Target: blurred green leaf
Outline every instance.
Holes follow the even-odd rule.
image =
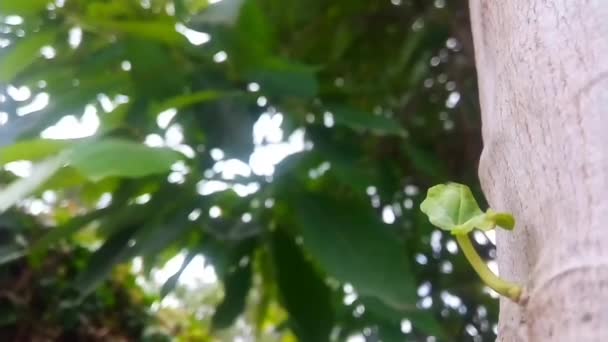
[[[76,145],[69,153],[69,164],[87,176],[92,179],[101,179],[105,177],[115,176],[126,177],[140,177],[152,174],[168,172],[172,164],[180,159],[179,154],[174,151],[162,148],[152,148],[142,144],[118,139],[104,139],[102,140]]]
[[[175,30],[176,21],[170,20],[138,21],[134,20],[120,21],[101,20],[96,18],[89,17],[85,19],[85,23],[93,27],[97,30],[103,32],[110,31],[148,40],[159,41],[171,45],[186,44],[186,38]]]
[[[4,0],[0,2],[0,15],[15,15],[26,16],[35,14],[44,10],[46,6],[51,0],[29,0],[25,1],[13,0]]]
[[[40,139],[33,139],[31,140],[20,141],[4,147],[0,149],[0,164],[4,164],[9,162],[23,160],[36,161],[57,153],[69,146],[75,143],[73,140],[62,140]]]
[[[207,90],[185,95],[176,96],[157,104],[154,108],[153,112],[158,113],[171,108],[180,109],[191,106],[198,103],[210,101],[215,100],[226,95],[222,93],[217,91]]]
[[[330,106],[329,108],[337,125],[343,125],[356,130],[363,131],[370,131],[373,133],[384,135],[394,135],[405,136],[406,132],[398,122],[391,118],[385,116],[377,115],[367,112],[361,111],[357,109],[343,106]]]
[[[297,244],[281,230],[276,230],[272,235],[272,255],[274,260],[277,283],[283,304],[290,315],[290,322],[295,333],[301,342],[320,342],[329,341],[330,334],[334,323],[334,311],[332,304],[331,292],[324,280],[313,266],[310,260],[306,258]]]
[[[45,31],[36,33],[32,33],[21,40],[15,43],[13,47],[0,59],[0,82],[5,83],[9,83],[18,75],[38,59],[42,57],[39,50],[44,46],[53,43],[58,33],[56,30],[50,29]],[[26,3],[28,1],[21,1]]]
[[[319,88],[315,74],[315,69],[312,67],[286,60],[276,58],[267,60],[263,65],[250,73],[250,80],[259,83],[263,92],[275,96],[290,96],[306,98],[314,97],[318,92]]]
[[[391,307],[402,310],[414,309],[417,298],[415,284],[405,252],[404,246],[386,231],[384,226],[370,208],[357,202],[340,202],[318,195],[311,194],[306,197],[302,196],[292,205],[295,209],[296,216],[301,225],[301,231],[305,247],[328,273],[340,281],[351,283],[360,294],[378,298]]]
[[[238,316],[244,311],[248,294],[252,284],[252,269],[251,262],[248,262],[244,265],[236,265],[234,270],[228,272],[223,281],[224,285],[224,297],[222,301],[217,307],[212,319],[212,325],[213,329],[225,329],[232,325]]]

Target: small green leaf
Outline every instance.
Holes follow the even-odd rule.
[[[152,148],[139,143],[117,139],[106,139],[97,141],[80,144],[71,149],[69,155],[69,164],[91,179],[96,180],[112,176],[135,178],[169,171],[172,164],[179,159],[179,154],[172,150],[161,148]]]
[[[0,83],[9,83],[20,73],[31,65],[35,61],[41,57],[40,50],[43,46],[51,44],[55,39],[58,31],[52,30],[48,30],[41,32],[32,34],[22,39],[17,41],[13,44],[14,46],[8,53],[4,54],[0,60]]]
[[[442,229],[453,232],[451,234],[465,234],[476,228],[482,230],[488,230],[492,229],[500,222],[505,229],[512,229],[514,225],[514,219],[509,213],[497,213],[488,209],[488,213],[483,213],[479,207],[471,191],[467,186],[456,183],[435,185],[428,190],[426,199],[422,202],[420,207],[423,212],[429,217],[429,221],[434,225]]]
[[[329,108],[335,120],[336,124],[343,125],[356,130],[367,131],[382,135],[396,135],[405,136],[405,131],[398,122],[393,119],[383,116],[373,114],[353,108],[341,106],[330,106]]]

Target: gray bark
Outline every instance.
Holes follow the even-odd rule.
[[[479,170],[482,186],[492,208],[513,213],[518,221],[514,232],[499,232],[497,238],[498,262],[501,277],[526,285],[527,301],[519,304],[501,298],[499,341],[569,341],[608,341],[608,0],[574,1],[509,0],[505,1],[471,0],[471,16],[482,113],[484,147]]]

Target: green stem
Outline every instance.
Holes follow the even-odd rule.
[[[511,299],[516,302],[519,301],[522,291],[521,286],[504,280],[496,275],[490,270],[485,262],[481,258],[473,246],[468,235],[466,234],[457,234],[456,239],[467,259],[485,284],[498,293]]]

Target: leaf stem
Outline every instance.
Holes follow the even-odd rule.
[[[507,297],[516,302],[518,302],[522,293],[522,287],[517,284],[509,282],[499,277],[492,272],[484,261],[479,255],[472,244],[468,235],[469,234],[456,234],[456,238],[465,256],[484,283],[499,294]]]

